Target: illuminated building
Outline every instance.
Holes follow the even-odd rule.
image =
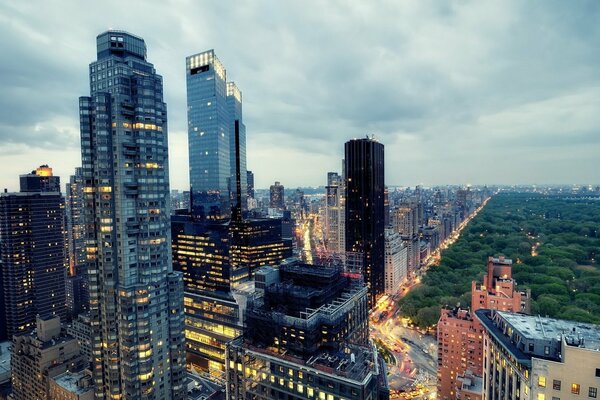
[[[61,331],[60,317],[42,318],[38,317],[36,321],[36,327],[32,332],[14,335],[11,353],[11,375],[13,390],[11,395],[13,400],[48,400],[52,399],[49,392],[50,380],[55,377],[67,371],[81,371],[85,366],[85,358],[81,355],[77,341]]]
[[[188,365],[194,369],[208,372],[218,378],[224,374],[225,344],[242,333],[243,323],[241,316],[244,300],[250,290],[245,282],[249,280],[252,271],[263,265],[277,265],[284,259],[292,255],[291,241],[281,238],[282,224],[281,219],[256,219],[221,221],[197,221],[190,215],[174,215],[172,221],[173,269],[183,272],[185,288],[185,318],[186,354]]]
[[[284,186],[280,182],[276,181],[274,184],[270,186],[270,200],[269,207],[276,209],[284,209],[285,207],[284,196],[285,198]]]
[[[386,229],[385,234],[385,292],[388,294],[393,294],[397,292],[401,284],[405,282],[407,278],[407,268],[408,264],[407,249],[404,244],[400,235],[392,229]]]
[[[225,69],[213,49],[186,57],[186,72],[188,119],[188,134],[190,169],[190,180],[193,203],[193,212],[202,218],[219,219],[229,217],[235,195],[235,187],[233,183],[235,168],[233,151],[234,143],[233,133],[235,120],[240,121],[240,157],[242,173],[241,177],[243,204],[245,204],[247,186],[246,179],[246,138],[245,127],[242,122],[242,94],[233,82],[227,82]]]
[[[346,252],[361,252],[364,258],[363,267],[363,272],[369,291],[369,303],[371,307],[375,305],[377,298],[385,292],[384,230],[384,145],[371,138],[349,140],[345,145],[346,202],[345,213],[345,230]]]
[[[503,257],[488,257],[487,275],[483,279],[483,284],[472,281],[471,304],[471,310],[462,309],[458,306],[452,309],[443,309],[437,325],[438,335],[438,398],[443,399],[463,398],[466,394],[461,393],[461,388],[466,387],[467,391],[472,391],[466,382],[475,382],[482,377],[483,358],[483,340],[482,327],[474,317],[473,313],[480,309],[490,309],[515,312],[529,312],[530,292],[519,292],[516,287],[516,283],[512,278],[512,261]]]
[[[110,30],[97,36],[97,60],[89,64],[91,96],[80,97],[80,115],[84,203],[85,237],[88,265],[94,384],[97,398],[116,399],[182,399],[185,395],[185,376],[183,312],[183,285],[181,273],[172,271],[170,240],[169,179],[166,105],[163,101],[162,78],[147,60],[145,40],[127,32]]]
[[[600,326],[591,324],[498,311],[480,309],[474,313],[484,330],[484,366],[482,396],[483,400],[500,400],[504,399],[525,400],[547,400],[584,398],[591,399],[597,398],[600,385]]]
[[[60,192],[60,178],[53,175],[53,170],[47,165],[42,165],[29,174],[20,175],[20,192]]]
[[[247,328],[243,336],[231,342],[227,348],[227,399],[253,398],[258,399],[289,398],[311,398],[324,399],[345,398],[368,399],[386,399],[388,394],[385,368],[374,346],[368,341],[368,322],[367,289],[361,278],[345,275],[341,269],[304,264],[295,261],[282,264],[278,269],[266,267],[257,272],[257,290],[260,284],[262,296],[254,296],[246,311]]]
[[[16,334],[28,332],[35,328],[36,314],[43,317],[58,316],[66,320],[65,296],[66,262],[64,235],[64,200],[60,192],[47,190],[60,190],[59,177],[53,176],[50,168],[44,167],[41,174],[21,175],[21,192],[11,193],[0,193],[0,255],[4,296],[7,334],[9,338]]]

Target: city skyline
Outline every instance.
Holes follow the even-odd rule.
[[[574,8],[557,2],[540,5],[511,2],[454,5],[414,2],[399,5],[321,4],[317,14],[314,7],[261,3],[230,8],[219,5],[151,4],[144,8],[120,4],[121,13],[111,13],[112,6],[69,3],[61,8],[36,2],[0,5],[1,32],[0,47],[6,56],[1,68],[4,90],[0,98],[0,152],[5,170],[0,185],[14,191],[19,186],[15,176],[28,172],[32,159],[51,166],[65,181],[80,163],[77,96],[87,91],[86,61],[94,57],[89,42],[110,26],[143,36],[154,52],[153,61],[165,78],[165,100],[169,105],[170,129],[171,188],[188,189],[185,56],[213,47],[244,92],[248,148],[248,168],[256,173],[256,187],[263,188],[278,180],[288,187],[324,185],[323,172],[338,171],[345,140],[373,133],[388,148],[387,185],[421,184],[599,183],[600,160],[593,154],[599,139],[600,116],[593,109],[600,99],[600,79],[594,50],[600,31],[593,23],[600,14],[600,6],[590,2]]]

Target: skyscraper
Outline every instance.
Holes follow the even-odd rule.
[[[247,189],[248,197],[253,198],[255,197],[254,184],[254,175],[252,171],[247,171]]]
[[[274,184],[270,186],[270,208],[283,209],[285,208],[284,195],[284,186],[280,184],[277,180]]]
[[[326,246],[328,251],[340,255],[345,253],[345,194],[343,181],[341,176],[334,172],[329,172],[327,180],[325,210],[325,224],[324,224],[326,240]]]
[[[363,272],[366,283],[369,289],[369,304],[372,308],[378,297],[385,292],[384,242],[384,145],[371,138],[367,137],[362,139],[354,139],[345,143],[346,202],[345,221],[346,231],[345,238],[347,251],[363,253]]]
[[[67,308],[73,317],[87,309],[89,301],[89,292],[87,274],[87,258],[84,237],[84,231],[85,225],[83,217],[84,197],[84,182],[81,168],[76,168],[75,174],[70,177],[70,181],[66,185],[66,204],[67,240],[69,271],[69,276],[67,280]]]
[[[59,177],[52,175],[52,170],[46,166],[32,173],[21,176],[21,193],[0,193],[0,255],[6,315],[6,328],[9,339],[15,334],[26,333],[35,328],[36,315],[43,317],[58,316],[62,319],[66,318],[65,298],[66,258],[63,232],[64,228],[64,201],[60,193]]]
[[[172,270],[170,250],[168,150],[166,105],[163,101],[162,78],[146,59],[146,46],[143,39],[123,31],[107,31],[97,36],[97,60],[89,64],[91,96],[80,98],[80,116],[85,204],[84,208],[86,251],[89,260],[90,308],[93,337],[92,346],[95,384],[99,398],[154,399],[184,399],[183,283],[181,274]]]
[[[240,121],[240,156],[243,203],[245,204],[246,190],[246,140],[245,127],[242,122],[242,94],[233,82],[227,82],[225,68],[212,50],[186,57],[186,72],[188,115],[188,133],[191,187],[194,213],[204,218],[217,219],[229,217],[235,196],[235,166],[233,150],[234,146],[234,128],[235,120]]]

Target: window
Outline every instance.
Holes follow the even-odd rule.
[[[546,386],[546,377],[540,375],[538,378],[538,386],[541,387],[545,388]]]
[[[545,400],[545,394],[543,393],[538,393],[537,396],[537,400]]]
[[[588,396],[591,398],[597,398],[597,388],[595,387],[589,387]]]
[[[556,390],[561,390],[561,381],[559,380],[553,380],[553,389]]]
[[[595,376],[598,377],[600,377],[600,368],[596,368],[595,372]]]
[[[573,383],[571,386],[571,393],[579,395],[580,393],[580,385],[576,383]]]
[[[554,397],[553,395],[552,400],[560,400],[560,398],[558,397]]]

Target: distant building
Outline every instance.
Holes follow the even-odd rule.
[[[281,209],[285,209],[284,195],[285,197],[284,190],[284,186],[280,184],[277,180],[274,184],[270,186],[270,208]]]
[[[247,187],[248,197],[255,199],[254,180],[254,175],[252,171],[247,171]]]
[[[13,193],[0,193],[0,263],[2,267],[2,279],[4,295],[7,334],[9,338],[16,334],[29,332],[35,328],[36,314],[43,317],[56,316],[66,319],[65,279],[67,271],[64,234],[64,200],[60,192],[59,178],[52,175],[52,170],[45,166],[39,168],[31,174],[21,176],[21,192]]]
[[[20,192],[32,192],[36,193],[41,192],[61,192],[60,183],[60,177],[53,175],[53,170],[47,165],[42,165],[28,174],[20,175]]]
[[[385,291],[385,254],[384,231],[385,227],[384,190],[384,145],[371,138],[349,140],[345,145],[345,174],[346,182],[345,231],[346,251],[363,253],[363,272],[369,292],[369,306],[373,307],[378,299]]]
[[[368,342],[368,321],[367,290],[362,280],[342,273],[340,269],[308,265],[294,261],[280,265],[279,270],[271,269],[257,279],[257,289],[262,288],[264,294],[253,298],[247,309],[246,316],[248,326],[243,337],[235,340],[228,345],[226,359],[227,399],[253,398],[258,399],[289,398],[308,398],[327,399],[342,398],[369,399],[385,399],[389,397],[385,367],[374,347]]]
[[[12,400],[30,400],[35,399],[46,400],[50,399],[49,388],[51,379],[67,371],[79,371],[85,367],[85,359],[80,353],[77,341],[61,331],[60,317],[51,317],[46,319],[37,317],[36,329],[28,333],[15,335],[13,341],[11,361],[12,371],[12,383],[13,387]]]
[[[558,399],[597,398],[600,385],[600,326],[591,324],[498,311],[480,309],[474,313],[483,328],[484,344],[483,400],[517,399],[522,400],[547,400]]]
[[[345,190],[343,180],[341,176],[334,172],[328,172],[328,185],[326,186],[325,213],[324,230],[327,250],[332,253],[341,254],[345,253]]]
[[[482,327],[474,317],[473,313],[480,309],[490,309],[515,312],[528,312],[529,308],[530,296],[529,292],[521,292],[517,290],[516,283],[512,278],[512,260],[501,257],[488,257],[487,275],[483,279],[483,284],[472,281],[471,304],[471,310],[462,309],[458,306],[450,309],[442,309],[440,319],[437,324],[438,338],[438,399],[450,399],[461,398],[467,394],[461,394],[461,388],[465,387],[471,391],[467,382],[474,382],[482,377],[483,357],[483,338]],[[462,377],[459,383],[458,377]]]
[[[393,294],[397,292],[401,284],[407,280],[407,268],[408,264],[407,249],[404,244],[400,235],[392,229],[386,229],[385,238],[385,292],[388,294]]]

